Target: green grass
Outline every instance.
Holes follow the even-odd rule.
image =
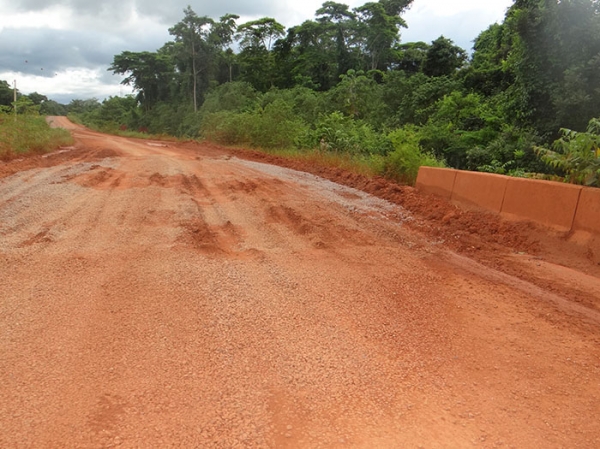
[[[303,162],[315,166],[337,168],[345,170],[371,178],[377,176],[382,175],[384,171],[384,158],[377,155],[363,156],[365,155],[353,155],[345,153],[339,153],[324,151],[316,149],[298,149],[294,148],[280,149],[272,149],[252,148],[251,151],[259,151],[268,154],[292,160]],[[242,150],[248,147],[232,146]]]
[[[102,125],[97,123],[91,122],[84,120],[77,114],[69,114],[68,118],[74,123],[85,126],[90,129],[97,132],[131,138],[150,140],[175,141],[179,141],[181,139],[165,134],[154,134],[143,132],[134,131],[129,129],[125,130],[120,129],[116,124],[106,124]]]
[[[7,160],[20,156],[32,153],[44,153],[52,151],[62,146],[72,145],[73,141],[72,137],[67,130],[55,128],[50,128],[46,122],[44,117],[27,115],[20,115],[15,118],[12,114],[0,114],[0,159]]]
[[[164,134],[153,134],[142,132],[135,131],[131,130],[122,130],[116,127],[98,126],[91,124],[85,124],[83,125],[94,131],[100,132],[106,134],[114,135],[123,137],[140,139],[151,140],[174,141],[179,141],[176,137]]]

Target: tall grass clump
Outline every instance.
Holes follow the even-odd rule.
[[[40,116],[30,115],[19,115],[15,118],[12,114],[4,113],[0,113],[0,159],[6,160],[30,153],[45,153],[53,150],[61,146],[69,145],[73,143],[73,139],[67,130],[55,128],[50,128],[44,118]]]

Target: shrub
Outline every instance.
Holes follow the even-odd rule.
[[[209,140],[224,144],[242,144],[265,148],[284,148],[298,146],[301,139],[308,131],[308,126],[299,118],[294,115],[291,105],[279,99],[263,107],[257,107],[253,110],[248,112],[242,112],[222,111],[208,114],[202,119],[201,132],[202,136]]]
[[[446,163],[437,159],[431,154],[423,152],[419,144],[420,137],[417,129],[412,126],[408,126],[396,130],[388,134],[388,138],[392,144],[394,149],[387,157],[384,162],[383,171],[383,175],[389,178],[403,183],[414,184],[421,166],[443,167]]]
[[[262,108],[257,108],[250,116],[250,126],[251,144],[263,148],[285,148],[297,145],[302,135],[306,134],[308,128],[304,122],[294,114],[292,105],[280,99],[278,99]]]
[[[287,104],[291,105],[293,114],[309,124],[313,124],[319,119],[319,114],[325,112],[323,103],[323,95],[305,87],[297,86],[290,89],[278,89],[274,88],[263,94],[260,100],[260,105],[264,107],[269,104],[282,99]]]
[[[217,87],[208,93],[204,102],[198,112],[202,116],[218,112],[225,111],[242,112],[253,109],[257,103],[260,95],[249,83],[243,82],[228,82]]]
[[[208,140],[227,145],[240,144],[249,143],[249,139],[248,126],[244,122],[245,117],[243,113],[239,113],[228,111],[221,111],[208,114],[204,116],[201,125],[200,132],[201,136]]]
[[[391,144],[385,135],[378,133],[368,124],[344,115],[340,112],[334,112],[327,115],[321,115],[316,125],[316,129],[310,133],[305,141],[305,145],[313,147],[318,146],[324,150],[339,152],[345,152],[356,155],[360,154],[365,155],[386,155],[391,149]]]
[[[600,119],[591,119],[588,125],[587,132],[578,132],[567,129],[561,129],[562,137],[553,143],[553,150],[540,147],[536,147],[536,151],[540,157],[544,162],[552,167],[561,171],[565,174],[565,180],[572,183],[580,184],[591,186],[600,187]]]

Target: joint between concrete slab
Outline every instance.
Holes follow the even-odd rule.
[[[583,191],[583,187],[579,192],[577,201],[576,205],[571,224],[570,228],[570,232],[572,232],[574,230],[575,220],[577,216],[578,210],[581,202],[581,198]]]

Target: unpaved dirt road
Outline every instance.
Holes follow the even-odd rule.
[[[412,217],[400,207],[308,174],[241,159],[207,145],[191,149],[182,144],[133,140],[94,133],[55,117],[55,124],[73,129],[77,147],[49,156],[47,166],[20,171],[0,180],[0,448],[324,447],[412,448],[599,448],[600,444],[600,286],[598,277],[537,259],[513,255],[537,279],[556,280],[556,288],[543,288],[449,251],[444,245],[408,228]],[[586,292],[583,303],[565,295],[570,284]]]

